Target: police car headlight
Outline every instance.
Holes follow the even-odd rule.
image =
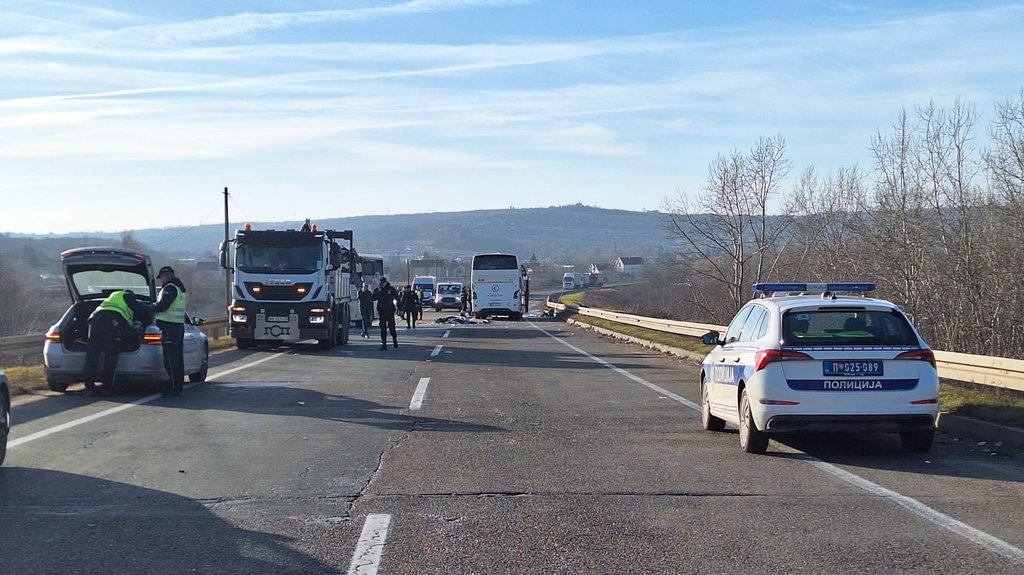
[[[246,323],[247,321],[247,315],[243,314],[232,314],[231,318],[233,322],[238,323]]]
[[[326,319],[324,316],[310,316],[308,319],[310,324],[321,324],[325,323]]]

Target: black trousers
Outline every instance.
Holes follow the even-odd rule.
[[[163,360],[164,366],[170,378],[166,390],[176,392],[182,391],[184,382],[184,359],[183,354],[184,324],[170,322],[156,321],[157,326],[161,329],[163,335],[162,344]]]
[[[93,314],[88,320],[88,338],[84,368],[85,385],[89,389],[94,389],[96,381],[101,381],[108,389],[113,386],[120,352],[123,348],[123,339],[127,324],[122,316],[116,312],[110,311],[100,311]],[[98,369],[101,353],[103,357],[102,370]]]
[[[394,312],[386,313],[379,312],[379,317],[380,333],[382,344],[386,345],[388,330],[390,332],[393,342],[397,343],[397,339],[396,320]]]

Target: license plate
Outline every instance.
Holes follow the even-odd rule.
[[[268,316],[265,318],[267,322],[278,323],[285,323],[289,322],[289,316]]]
[[[823,375],[828,376],[879,376],[883,375],[883,362],[879,361],[823,361]]]

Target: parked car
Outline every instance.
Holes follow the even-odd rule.
[[[11,430],[11,395],[9,382],[4,372],[0,369],[0,464],[2,464],[6,455],[8,438]]]
[[[792,432],[897,432],[906,452],[928,452],[933,442],[938,411],[938,380],[934,354],[896,304],[862,295],[876,286],[867,283],[793,284],[766,283],[753,286],[758,296],[741,308],[729,325],[724,337],[713,331],[702,337],[704,344],[715,346],[702,362],[701,375],[702,426],[709,431],[721,431],[727,423],[738,427],[741,448],[748,453],[764,453],[772,434]]]
[[[87,320],[92,311],[112,292],[123,289],[132,290],[139,301],[152,303],[157,295],[150,257],[132,250],[114,247],[89,247],[69,250],[62,253],[60,258],[73,304],[58,322],[51,326],[47,332],[44,345],[44,368],[48,385],[51,390],[64,392],[71,383],[84,382],[84,365],[88,331]],[[116,375],[118,381],[163,382],[169,379],[163,364],[162,331],[155,325],[149,325],[137,340],[127,342],[119,357]],[[208,343],[206,334],[199,330],[203,320],[186,316],[183,352],[186,373],[192,383],[206,380],[208,368]]]
[[[461,310],[462,305],[460,297],[463,287],[463,283],[453,282],[445,282],[437,284],[436,293],[433,300],[433,308],[438,312],[444,309],[452,309]]]

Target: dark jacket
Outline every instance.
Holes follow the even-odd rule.
[[[379,315],[384,316],[393,316],[396,310],[394,301],[398,299],[398,292],[389,282],[382,286],[374,289],[373,298],[377,303],[377,310]]]
[[[360,305],[361,312],[367,313],[371,311],[373,307],[374,293],[368,287],[366,290],[360,289],[358,293],[358,297]]]
[[[420,300],[416,291],[408,290],[403,292],[402,293],[401,306],[403,310],[411,312],[416,311],[420,305]]]

